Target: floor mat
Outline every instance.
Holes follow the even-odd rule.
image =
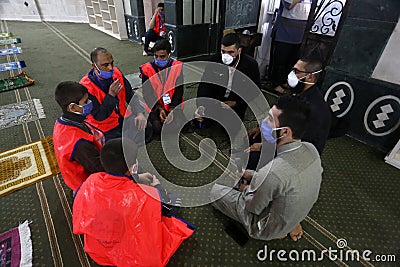
[[[59,170],[55,156],[52,139],[51,137],[47,137],[47,138],[0,153],[0,197],[8,193],[30,185],[59,173]]]
[[[32,266],[32,247],[31,234],[28,221],[25,222],[14,228],[6,232],[0,234],[0,266]]]
[[[24,71],[19,74],[18,75],[9,77],[5,79],[1,79],[0,82],[0,92],[16,89],[28,86],[33,85],[34,81],[35,80],[31,79]]]
[[[46,118],[44,111],[39,99],[31,99],[33,100],[24,101],[19,103],[15,103],[2,106],[0,106],[0,130],[6,128],[36,120]]]

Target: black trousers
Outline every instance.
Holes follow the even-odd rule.
[[[268,70],[268,77],[274,86],[282,85],[287,83],[287,77],[289,73],[298,60],[299,61],[301,44],[293,44],[275,41],[273,40],[272,42],[270,58],[270,64]]]
[[[158,35],[157,35],[155,31],[151,29],[150,29],[146,32],[145,37],[144,50],[145,52],[149,52],[149,46],[150,42],[155,42],[164,38]]]

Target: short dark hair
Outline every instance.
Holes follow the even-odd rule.
[[[162,50],[166,50],[168,54],[169,53],[171,52],[171,45],[168,40],[164,39],[160,39],[162,40],[157,41],[153,48],[154,52]]]
[[[73,81],[65,81],[58,84],[55,89],[55,99],[59,106],[62,108],[63,112],[67,112],[67,108],[70,103],[74,103],[79,104],[79,102],[88,91],[86,87],[81,84],[78,83]]]
[[[164,4],[165,3],[161,2],[159,3],[158,3],[157,7],[161,7],[164,8]]]
[[[108,50],[104,48],[100,47],[97,47],[93,49],[90,54],[90,58],[92,63],[96,63],[97,62],[98,54],[99,52],[104,53],[108,53]]]
[[[235,33],[229,33],[225,35],[224,35],[221,41],[221,44],[225,46],[228,46],[235,45],[237,49],[241,47],[240,40],[239,36]]]
[[[305,133],[309,122],[310,114],[310,108],[309,104],[303,97],[287,95],[283,95],[278,98],[275,103],[276,108],[282,111],[282,112],[278,117],[280,127],[287,127],[291,128],[292,132],[292,137],[295,139],[301,139]]]
[[[305,71],[311,73],[321,70],[323,67],[322,62],[317,59],[310,58],[306,57],[300,59],[301,61],[306,63],[305,66]],[[317,82],[320,76],[321,72],[313,74],[315,75],[315,82]]]
[[[136,161],[138,150],[137,145],[131,140],[127,138],[117,138],[108,141],[103,147],[100,153],[100,158],[102,165],[106,172],[114,174],[125,174],[127,171]]]

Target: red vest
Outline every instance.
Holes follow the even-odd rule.
[[[164,104],[162,99],[162,95],[168,93],[171,101],[175,90],[177,79],[182,73],[182,62],[176,60],[172,60],[171,66],[161,71],[162,75],[154,69],[151,63],[149,62],[139,67],[141,73],[149,78],[148,80],[153,88],[154,94],[159,104],[163,106],[166,111],[169,111],[170,107],[168,104]],[[145,107],[148,112],[152,111],[145,103]]]
[[[103,121],[99,121],[95,120],[93,116],[89,115],[86,120],[89,123],[104,132],[107,132],[113,129],[119,125],[119,116],[114,108],[110,116]],[[119,92],[117,96],[119,100],[119,112],[124,118],[128,117],[132,114],[130,110],[127,109],[126,105],[126,91],[123,76],[119,69],[114,67],[114,73],[112,77],[113,81],[118,78],[122,87],[121,91]],[[87,74],[81,79],[80,83],[86,87],[89,93],[95,97],[101,106],[106,95],[106,93],[101,90],[96,84],[91,81]]]
[[[57,120],[54,127],[53,134],[53,139],[56,158],[63,178],[67,186],[75,192],[81,184],[86,180],[89,174],[83,166],[72,158],[76,144],[80,141],[88,141],[92,143],[100,150],[104,141],[104,136],[99,130],[91,129],[98,132],[93,135],[88,133],[77,127],[64,124],[58,120]],[[98,139],[103,139],[102,141]]]
[[[160,32],[162,31],[166,32],[166,27],[164,22],[161,26],[161,20],[157,12],[155,20],[155,25],[153,29],[156,32],[157,36],[160,36]]]
[[[76,195],[73,205],[73,234],[84,234],[84,249],[97,264],[102,265],[123,267],[144,266],[165,266],[183,241],[192,235],[194,231],[188,224],[174,217],[166,217],[161,215],[161,203],[157,188],[137,184],[126,176],[115,176],[104,172],[100,172],[91,175],[82,185]]]

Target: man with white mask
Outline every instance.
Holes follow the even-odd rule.
[[[289,87],[289,93],[305,98],[309,102],[311,111],[310,122],[302,139],[304,141],[312,143],[317,149],[320,155],[323,150],[328,137],[331,124],[331,116],[329,106],[324,100],[323,96],[317,84],[320,74],[322,71],[322,66],[321,62],[311,59],[304,58],[297,61],[288,76],[287,80]]]
[[[288,88],[286,92],[297,97],[302,97],[309,102],[311,111],[309,123],[302,140],[313,144],[321,155],[324,149],[326,141],[329,135],[331,124],[331,113],[328,105],[324,100],[317,83],[321,72],[323,71],[321,62],[316,60],[303,58],[297,61],[291,71],[287,76],[287,80]],[[255,171],[257,165],[261,167],[270,161],[270,156],[265,160],[260,160],[260,152],[263,146],[268,145],[268,140],[262,140],[259,135],[260,133],[260,128],[256,127],[248,131],[249,137],[258,140],[245,150],[245,151],[250,153],[249,161],[246,167]]]
[[[230,108],[234,110],[241,120],[243,120],[247,107],[247,103],[237,94],[239,88],[248,87],[249,83],[243,80],[243,76],[245,75],[258,86],[260,85],[260,76],[257,62],[250,56],[243,53],[238,35],[234,33],[229,33],[224,36],[221,41],[221,51],[211,59],[211,63],[219,63],[222,65],[214,64],[209,64],[206,68],[203,74],[202,81],[199,85],[197,98],[204,97],[214,99],[219,102],[213,111],[200,99],[197,100],[197,107],[205,106],[205,108],[199,108],[208,116],[212,116],[214,112],[219,114],[223,113]],[[202,115],[197,111],[195,115],[198,122],[203,121]],[[237,75],[237,71],[241,71],[244,75]],[[237,130],[241,127],[238,124]],[[211,80],[213,84],[209,83]]]

